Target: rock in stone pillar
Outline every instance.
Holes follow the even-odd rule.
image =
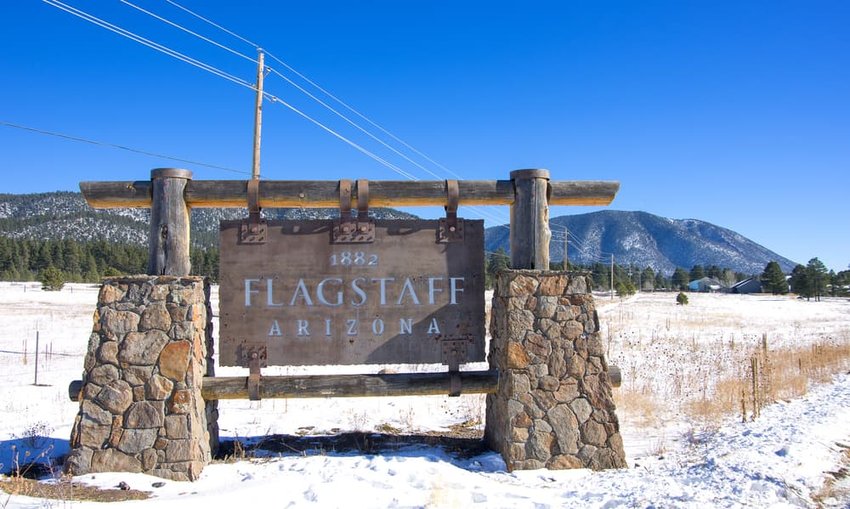
[[[101,288],[85,361],[80,407],[71,435],[71,452],[65,464],[66,471],[73,475],[109,471],[142,472],[173,480],[196,480],[216,449],[218,439],[215,406],[204,401],[200,393],[203,376],[213,374],[209,297],[209,284],[201,277],[133,276],[105,279]]]
[[[500,371],[499,387],[495,394],[488,395],[485,437],[490,447],[502,455],[509,470],[545,468],[556,469],[578,468],[607,469],[627,466],[599,331],[598,319],[593,299],[589,292],[588,277],[584,273],[552,271],[507,270],[497,275],[491,315],[490,365]]]

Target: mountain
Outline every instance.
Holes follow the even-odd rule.
[[[51,192],[34,194],[0,194],[0,236],[21,239],[32,239],[47,240],[71,238],[78,241],[104,240],[114,242],[146,245],[148,241],[149,223],[149,209],[119,209],[95,210],[89,207],[79,192]],[[194,246],[209,247],[217,245],[219,221],[246,218],[248,210],[227,208],[199,208],[191,211],[191,237]],[[313,219],[339,217],[338,209],[264,209],[263,214],[266,219]],[[377,208],[370,210],[370,216],[381,219],[411,218],[415,216],[393,209]]]
[[[732,231],[709,223],[693,219],[677,220],[660,217],[644,212],[606,211],[554,218],[549,222],[554,236],[550,246],[551,259],[559,261],[563,258],[563,233],[565,225],[570,233],[569,258],[572,263],[589,264],[597,261],[608,262],[613,252],[616,264],[646,266],[669,274],[677,267],[690,268],[697,264],[705,266],[715,265],[745,273],[760,273],[769,261],[776,260],[786,273],[792,271],[795,263]],[[141,245],[147,245],[150,212],[146,209],[124,209],[92,210],[78,192],[53,192],[48,193],[18,195],[0,194],[0,236],[21,239],[36,239],[43,240],[72,238],[78,241],[100,240]],[[193,209],[191,237],[194,245],[200,247],[217,246],[219,220],[246,218],[246,209],[205,209]],[[309,219],[338,217],[337,209],[265,209],[262,214],[269,219]],[[486,229],[485,236],[486,251],[509,250],[508,229],[505,225]],[[373,217],[386,219],[416,217],[396,210],[375,208],[369,211]]]
[[[568,230],[569,241],[568,252],[570,263],[591,264],[598,261],[608,263],[612,254],[617,265],[635,264],[640,267],[649,266],[670,275],[678,267],[689,269],[695,265],[709,266],[714,265],[748,274],[761,273],[769,261],[777,261],[785,273],[791,272],[796,263],[728,229],[695,219],[670,219],[639,211],[606,211],[552,218],[549,225],[553,233],[550,245],[550,258],[554,261],[563,260],[564,228]],[[501,248],[509,252],[509,230],[502,226],[487,229],[485,233],[485,249],[491,252]]]

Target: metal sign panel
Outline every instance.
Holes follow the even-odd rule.
[[[248,243],[241,240],[241,221],[222,221],[220,229],[220,364],[246,366],[253,355],[264,365],[312,365],[406,363],[443,363],[443,341],[466,340],[467,362],[484,361],[484,287],[483,220],[464,220],[463,239],[447,242],[440,238],[438,220],[374,220],[374,240],[366,243],[335,243],[335,222],[331,220],[285,221],[268,221],[265,243]]]

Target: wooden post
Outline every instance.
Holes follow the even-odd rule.
[[[549,228],[549,210],[548,206],[549,172],[544,169],[513,170],[510,175],[515,187],[515,199],[510,210],[510,235],[511,265],[513,269],[549,270],[549,243],[551,235]]]
[[[167,168],[159,168],[151,171],[152,193],[150,228],[148,274],[157,275],[189,276],[191,270],[190,257],[190,210],[184,199],[184,192],[187,182],[193,177],[190,170]]]
[[[252,179],[260,179],[260,154],[261,138],[262,116],[263,87],[264,75],[265,71],[264,66],[264,53],[259,49],[258,54],[257,83],[256,88],[255,113],[254,136],[253,152]]]

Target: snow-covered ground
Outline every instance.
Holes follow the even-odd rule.
[[[630,469],[603,472],[538,470],[508,473],[497,453],[474,451],[474,455],[409,440],[369,453],[329,448],[327,442],[289,452],[267,453],[260,459],[218,462],[206,467],[199,482],[177,483],[143,475],[120,473],[81,476],[75,481],[110,488],[122,483],[153,494],[144,507],[224,507],[250,503],[264,507],[789,507],[850,507],[850,490],[846,479],[833,486],[831,499],[823,483],[850,458],[850,374],[839,374],[830,383],[812,387],[806,396],[769,405],[755,421],[742,423],[739,415],[731,415],[709,427],[683,410],[687,402],[712,391],[712,373],[735,366],[767,337],[771,348],[828,341],[846,341],[850,334],[850,301],[838,299],[817,303],[782,297],[690,294],[690,306],[675,306],[673,294],[640,294],[624,301],[598,297],[603,336],[611,363],[621,366],[624,377],[620,395],[650,394],[654,415],[643,415],[625,402],[620,415]],[[0,283],[0,461],[6,471],[16,455],[21,460],[48,449],[53,457],[64,453],[78,405],[67,400],[67,384],[80,376],[98,289],[88,285],[70,285],[61,292],[41,292],[35,284]],[[224,401],[220,403],[222,438],[256,439],[275,434],[314,436],[352,430],[396,429],[405,435],[420,435],[483,419],[483,396],[469,395],[459,397],[368,398],[304,400]],[[100,507],[100,503],[53,501],[0,494],[0,507]],[[39,339],[38,385],[34,385],[36,333]],[[218,374],[237,374],[238,368],[219,368]],[[279,369],[280,374],[304,372],[305,368]],[[350,368],[329,368],[326,372],[353,372]]]

